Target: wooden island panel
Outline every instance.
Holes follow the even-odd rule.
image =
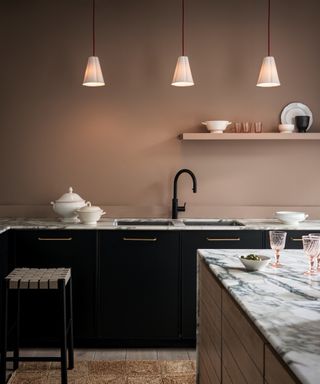
[[[283,363],[280,357],[276,355],[269,346],[267,341],[247,315],[223,286],[212,272],[204,259],[200,258],[199,266],[198,301],[198,384],[289,384],[300,383]]]

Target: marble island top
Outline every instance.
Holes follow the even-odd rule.
[[[125,229],[134,230],[223,230],[270,230],[274,229],[285,230],[307,230],[320,231],[320,220],[307,220],[296,225],[290,225],[284,224],[275,219],[219,219],[215,218],[209,219],[185,219],[193,222],[200,221],[202,225],[185,225],[183,219],[178,219],[174,220],[161,218],[135,219],[126,219],[106,218],[102,219],[95,225],[89,225],[78,223],[65,223],[58,219],[50,218],[0,218],[0,233],[10,229],[68,229],[72,230],[76,229],[119,230]],[[225,221],[235,220],[243,225],[217,225],[209,224],[212,221],[221,221]],[[141,221],[143,222],[147,220],[149,224],[138,225],[134,222]],[[118,225],[119,220],[128,222],[125,225]],[[209,221],[207,226],[202,221]],[[163,220],[163,226],[158,224]],[[151,222],[155,222],[154,226]]]
[[[226,288],[289,367],[303,383],[314,384],[320,383],[320,275],[309,277],[302,274],[308,267],[307,258],[302,250],[283,250],[280,259],[284,266],[276,270],[271,266],[267,266],[265,270],[258,272],[247,272],[238,257],[250,253],[256,253],[272,257],[274,253],[270,250],[234,250],[198,250],[199,256],[204,258],[212,271]]]

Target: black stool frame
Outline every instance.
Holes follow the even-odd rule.
[[[73,330],[72,290],[72,277],[66,284],[64,279],[59,279],[57,293],[60,297],[61,303],[60,323],[61,333],[60,356],[21,357],[19,354],[20,318],[20,293],[21,289],[9,289],[9,280],[5,279],[3,287],[1,326],[0,373],[0,384],[6,384],[6,366],[8,361],[13,361],[13,369],[16,370],[19,366],[19,362],[30,362],[34,361],[51,362],[61,362],[61,384],[67,384],[67,353],[68,355],[68,369],[74,369],[74,363]],[[8,309],[9,291],[17,291],[17,316],[15,326],[15,339],[13,351],[13,357],[7,357],[8,322]],[[69,301],[69,318],[67,321],[67,294]],[[31,289],[27,291],[33,291]]]

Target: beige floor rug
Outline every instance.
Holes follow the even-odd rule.
[[[74,370],[68,371],[68,384],[195,384],[195,361],[158,361],[86,361],[76,362]],[[60,365],[57,363],[20,363],[19,369],[14,373],[9,382],[11,384],[60,384]]]

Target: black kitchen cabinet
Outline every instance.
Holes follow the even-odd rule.
[[[15,230],[13,234],[14,238],[14,245],[13,260],[16,267],[54,268],[63,267],[68,267],[72,268],[73,288],[74,330],[75,343],[96,338],[95,314],[96,310],[96,295],[97,231],[89,230]],[[34,291],[21,292],[21,337],[24,344],[35,345],[45,343],[45,345],[58,335],[58,329],[57,317],[60,308],[58,296],[55,291]]]
[[[189,340],[191,344],[195,343],[196,337],[196,307],[197,249],[234,249],[255,248],[253,249],[265,248],[264,234],[262,231],[246,230],[234,231],[230,230],[224,231],[202,231],[181,231],[181,238],[182,272],[182,308],[181,315],[182,337],[185,340]]]
[[[99,236],[100,268],[100,298],[99,335],[107,345],[126,346],[152,346],[171,345],[179,339],[180,325],[179,321],[180,303],[180,272],[179,233],[172,231],[100,231]]]
[[[9,253],[9,232],[7,231],[1,234],[0,235],[0,299],[0,315],[2,312],[2,289],[4,277],[8,274]],[[1,321],[1,315],[0,317],[0,323]],[[1,327],[1,322],[0,325]]]
[[[9,255],[9,232],[7,231],[1,234],[0,235],[0,287],[1,287],[3,280],[3,278],[7,275],[8,271],[8,265],[9,259],[8,261]]]

